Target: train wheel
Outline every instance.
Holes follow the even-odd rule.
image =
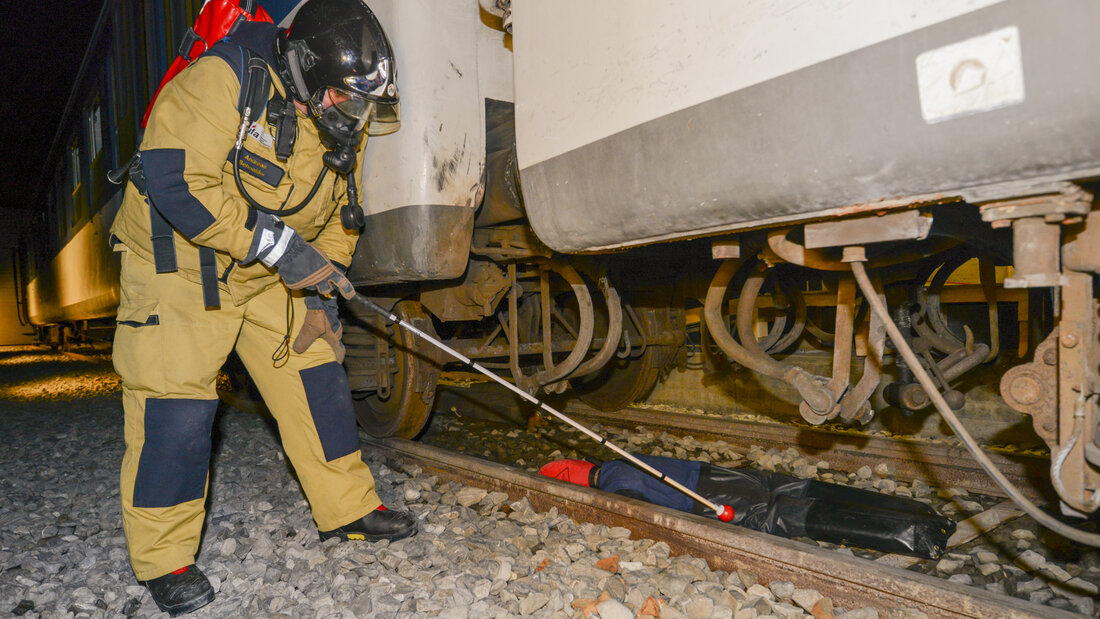
[[[434,399],[441,366],[434,360],[437,356],[430,343],[420,341],[415,335],[395,324],[384,327],[388,334],[388,344],[391,362],[388,388],[353,394],[353,401],[358,422],[368,433],[377,438],[394,437],[412,439],[422,430],[428,419]],[[431,335],[435,335],[430,319],[418,301],[401,301],[395,308],[395,315]]]
[[[661,373],[673,358],[677,347],[666,345],[649,344],[639,355],[628,354],[623,357],[616,355],[600,370],[589,376],[571,379],[574,391],[584,403],[600,410],[609,411],[619,410],[646,397],[659,380]],[[634,324],[635,320],[648,335],[667,330],[673,322],[672,311],[668,308],[651,309],[645,308],[634,312],[632,317],[624,317],[624,338],[629,337],[636,348],[641,339]],[[626,352],[625,346],[621,345],[619,353]]]

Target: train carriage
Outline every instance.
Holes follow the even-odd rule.
[[[400,66],[404,126],[392,135],[369,139],[361,187],[367,222],[349,274],[359,290],[533,393],[568,392],[597,407],[616,410],[648,395],[673,367],[710,378],[673,380],[707,398],[716,379],[731,408],[762,409],[815,425],[830,422],[877,427],[891,418],[927,431],[934,407],[954,409],[986,439],[1030,416],[1032,430],[1010,439],[1050,449],[1057,489],[1067,512],[1092,513],[1100,500],[1100,416],[1097,412],[1096,220],[1093,194],[1100,158],[1095,25],[1100,8],[1086,0],[1061,3],[1057,10],[1024,0],[800,2],[695,1],[374,0],[371,5],[393,41]],[[27,275],[26,304],[31,321],[56,342],[86,320],[109,319],[117,302],[117,265],[104,238],[120,194],[102,179],[134,149],[141,112],[197,7],[195,2],[108,1],[43,182],[42,261]],[[395,326],[345,307],[346,367],[362,425],[374,435],[416,436],[428,418],[447,360]],[[293,8],[263,4],[279,22]],[[905,345],[886,337],[896,325]]]

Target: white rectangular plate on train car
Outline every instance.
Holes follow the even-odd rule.
[[[922,115],[927,123],[941,122],[964,115],[991,110],[1023,102],[1025,97],[1019,30],[1015,25],[922,53],[915,59]]]

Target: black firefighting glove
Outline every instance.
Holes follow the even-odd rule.
[[[257,259],[268,267],[275,268],[287,287],[293,290],[311,290],[326,296],[337,292],[348,299],[354,297],[355,289],[350,282],[322,251],[309,244],[291,227],[286,225],[277,217],[264,213],[255,212],[252,242],[248,253],[241,262],[245,264]]]
[[[338,316],[338,309],[336,297],[325,297],[315,294],[306,294],[305,303],[307,310],[303,325],[292,346],[295,353],[302,354],[318,338],[322,339],[331,346],[336,356],[337,363],[342,363],[345,355],[345,348],[341,341],[342,331],[342,325]]]

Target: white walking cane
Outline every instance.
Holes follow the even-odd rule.
[[[636,465],[670,486],[699,502],[714,512],[720,521],[729,522],[734,518],[734,510],[728,505],[719,505],[710,501],[627,452],[621,448],[490,371],[385,309],[361,294],[356,293],[352,300],[396,323],[439,348],[533,404],[572,426],[601,444],[606,446]]]

